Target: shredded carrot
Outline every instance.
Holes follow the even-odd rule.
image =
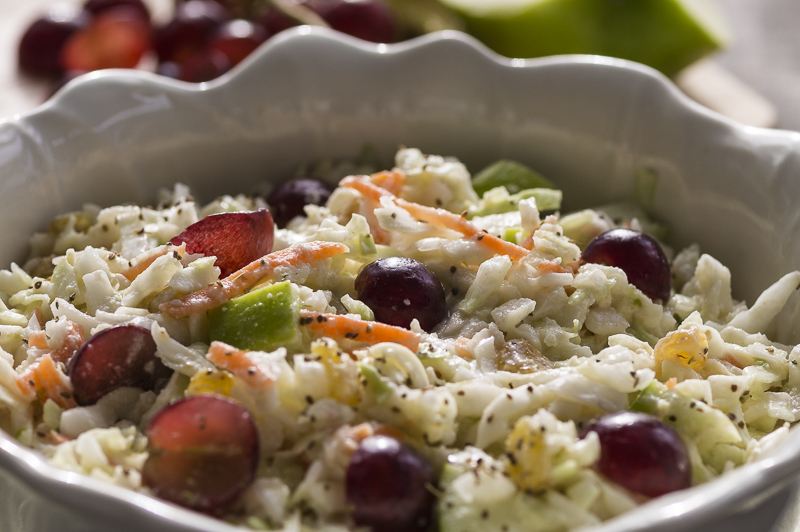
[[[394,342],[405,346],[414,351],[418,348],[420,341],[420,335],[407,329],[377,322],[365,321],[345,315],[327,314],[304,310],[300,310],[300,324],[308,328],[311,332],[337,340],[346,339],[372,344],[376,344],[384,342]]]
[[[48,349],[47,336],[45,331],[32,331],[29,336],[28,343],[29,347],[41,349]]]
[[[464,337],[459,337],[455,342],[455,346],[456,352],[460,357],[469,360],[471,360],[475,358],[474,354],[467,348],[468,339]]]
[[[48,354],[32,364],[16,377],[16,381],[19,388],[27,396],[37,395],[44,403],[44,398],[48,398],[64,409],[72,408],[78,406],[73,397],[72,391],[67,378],[59,369],[52,357]]]
[[[145,253],[140,256],[138,262],[134,264],[128,269],[121,274],[130,281],[133,281],[160,257],[169,253],[176,253],[180,256],[184,255],[186,246],[184,242],[180,246],[176,246],[169,244],[160,246]]]
[[[57,445],[68,442],[72,440],[59,432],[54,430],[51,430],[48,435],[51,440]]]
[[[720,360],[726,362],[740,369],[744,369],[745,364],[743,364],[733,356],[730,354],[726,354],[718,358]]]
[[[261,366],[255,361],[251,359],[247,352],[238,349],[225,343],[218,341],[213,341],[210,346],[206,358],[217,366],[230,372],[241,379],[252,388],[257,389],[264,388],[276,381],[276,376],[267,368]]]
[[[319,241],[296,244],[282,250],[271,253],[253,262],[222,280],[204,289],[181,298],[163,303],[159,308],[162,312],[175,317],[184,317],[209,310],[243,294],[278,267],[283,266],[295,266],[312,263],[350,251],[348,247],[341,243]]]
[[[574,273],[570,270],[566,269],[556,262],[550,261],[544,261],[537,264],[536,266],[540,273],[544,274],[549,273]]]
[[[370,177],[370,182],[375,185],[388,191],[394,195],[399,196],[405,183],[405,176],[400,170],[393,170],[389,171],[384,171],[373,174]]]
[[[534,237],[533,233],[525,239],[521,244],[521,246],[525,249],[532,250],[534,246]]]
[[[375,201],[380,201],[380,198],[385,196],[391,198],[396,205],[408,211],[411,215],[419,220],[432,223],[458,232],[469,238],[473,237],[484,247],[498,254],[508,255],[512,260],[518,260],[528,255],[529,250],[498,238],[480,229],[469,221],[463,216],[454,214],[444,209],[438,209],[407,201],[397,197],[390,192],[367,181],[353,176],[342,179],[340,185],[357,190],[365,196]]]
[[[671,389],[677,384],[677,380],[675,377],[671,377],[673,378],[668,379],[665,384],[667,387],[667,388]]]
[[[82,328],[77,324],[69,320],[66,325],[68,330],[63,342],[59,347],[53,350],[50,354],[55,362],[67,363],[84,343],[85,340]]]

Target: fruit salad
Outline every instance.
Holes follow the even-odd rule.
[[[401,148],[393,169],[330,181],[305,178],[281,184],[265,195],[224,196],[202,206],[182,184],[161,193],[157,207],[91,205],[59,217],[31,240],[32,259],[0,272],[0,429],[54,464],[252,529],[412,531],[565,531],[598,524],[660,497],[704,483],[770,454],[800,417],[800,349],[774,340],[775,326],[791,316],[800,272],[791,272],[775,282],[750,307],[732,298],[730,270],[694,245],[676,253],[662,243],[665,227],[649,218],[642,206],[617,204],[562,214],[562,192],[549,180],[517,162],[500,160],[473,177],[459,161]]]

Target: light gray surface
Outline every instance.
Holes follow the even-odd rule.
[[[735,38],[729,48],[718,56],[718,62],[769,99],[779,108],[779,127],[800,131],[800,0],[718,0]]]

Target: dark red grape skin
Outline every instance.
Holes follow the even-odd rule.
[[[121,7],[127,8],[140,15],[146,21],[150,21],[150,14],[149,10],[142,0],[88,0],[84,5],[85,10],[95,16],[108,10]]]
[[[604,416],[590,423],[583,433],[594,432],[599,436],[601,454],[596,466],[600,473],[626,489],[652,498],[690,487],[691,483],[691,464],[684,444],[674,429],[660,420],[646,414],[635,412],[620,412]]]
[[[20,68],[30,74],[55,77],[64,73],[60,63],[61,50],[68,39],[74,34],[88,25],[90,18],[86,12],[60,9],[52,9],[48,15],[35,21],[24,33],[20,42],[18,53],[18,59]]]
[[[359,273],[355,281],[355,288],[361,301],[373,310],[376,321],[392,325],[409,328],[413,319],[417,319],[422,329],[429,332],[447,316],[446,298],[442,284],[433,272],[424,264],[413,259],[400,257],[390,257],[375,261],[365,266]]]
[[[200,83],[210,81],[219,77],[229,71],[232,65],[227,56],[221,52],[213,49],[206,48],[200,51],[179,65],[177,76],[178,80],[194,83]]]
[[[154,47],[160,62],[171,61],[181,63],[194,56],[204,48],[221,25],[231,19],[228,11],[218,3],[208,0],[191,0],[179,5],[172,20],[163,27],[156,30]]]
[[[271,252],[274,239],[274,225],[271,213],[265,209],[250,212],[219,213],[207,216],[192,225],[169,241],[176,246],[186,242],[186,253],[216,257],[215,266],[219,267],[223,278],[233,273],[241,268]]]
[[[142,471],[142,480],[157,496],[195,510],[214,514],[223,509],[238,497],[254,480],[259,460],[259,437],[252,416],[238,403],[227,398],[211,395],[202,395],[185,398],[166,407],[153,418],[147,430],[149,456]]]
[[[431,522],[434,497],[427,487],[433,483],[433,474],[431,465],[411,448],[388,436],[373,436],[363,440],[352,456],[346,472],[346,496],[348,504],[353,508],[352,519],[357,526],[370,528],[375,532],[425,532]]]
[[[295,217],[304,215],[304,206],[309,204],[318,205],[325,205],[333,190],[331,186],[316,179],[302,178],[284,183],[271,192],[266,198],[275,221],[279,228],[283,228]]]
[[[625,272],[629,283],[635,286],[653,300],[667,301],[670,297],[671,275],[669,263],[661,247],[654,238],[644,233],[624,228],[618,228],[600,234],[591,241],[581,255],[581,259],[586,262],[618,267]]]
[[[259,25],[246,20],[236,19],[223,24],[217,31],[210,42],[209,47],[226,55],[232,66],[234,66],[243,60],[263,43],[267,38],[267,33],[265,29]]]
[[[368,41],[378,43],[393,43],[396,39],[396,24],[394,16],[388,7],[380,0],[309,0],[308,5],[315,11],[334,29],[355,37]]]
[[[93,404],[113,390],[125,386],[137,387],[146,390],[153,390],[170,377],[172,372],[161,361],[156,355],[156,345],[149,330],[131,324],[106,329],[89,338],[80,348],[69,362],[67,371],[74,389],[74,396],[78,405],[85,406]]]
[[[273,7],[268,7],[263,9],[256,19],[259,24],[265,29],[270,37],[282,31],[299,25],[299,23]]]

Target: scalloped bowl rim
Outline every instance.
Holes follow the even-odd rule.
[[[260,58],[269,54],[273,48],[307,36],[345,43],[353,54],[383,55],[389,58],[406,52],[454,41],[471,50],[476,61],[490,61],[510,69],[534,69],[549,65],[603,65],[631,78],[642,76],[657,80],[670,96],[669,106],[688,109],[694,114],[718,123],[748,140],[755,150],[757,137],[767,136],[788,147],[800,141],[800,133],[762,129],[740,124],[700,105],[687,97],[662,74],[649,67],[621,59],[587,55],[569,55],[530,59],[510,59],[498,55],[470,36],[456,31],[443,31],[396,44],[373,44],[325,29],[302,26],[284,32],[268,41],[262,48],[226,75],[213,81],[199,84],[186,83],[139,71],[111,70],[90,73],[73,80],[52,98],[33,111],[0,120],[0,125],[11,123],[25,129],[31,117],[43,118],[61,111],[72,94],[103,84],[112,85],[133,77],[149,84],[164,87],[177,94],[215,92],[233,85],[242,73],[257,66]],[[674,530],[703,522],[711,516],[790,483],[800,470],[800,431],[792,429],[788,438],[774,455],[731,472],[720,478],[685,491],[662,497],[621,516],[590,529],[596,532],[629,532],[649,530]],[[57,468],[47,463],[35,452],[20,445],[4,433],[0,433],[0,468],[10,472],[27,485],[45,493],[55,502],[75,504],[87,512],[97,511],[103,505],[126,511],[127,515],[152,525],[172,525],[179,529],[204,531],[241,529],[163,501],[80,474]],[[69,492],[78,489],[80,498]]]

